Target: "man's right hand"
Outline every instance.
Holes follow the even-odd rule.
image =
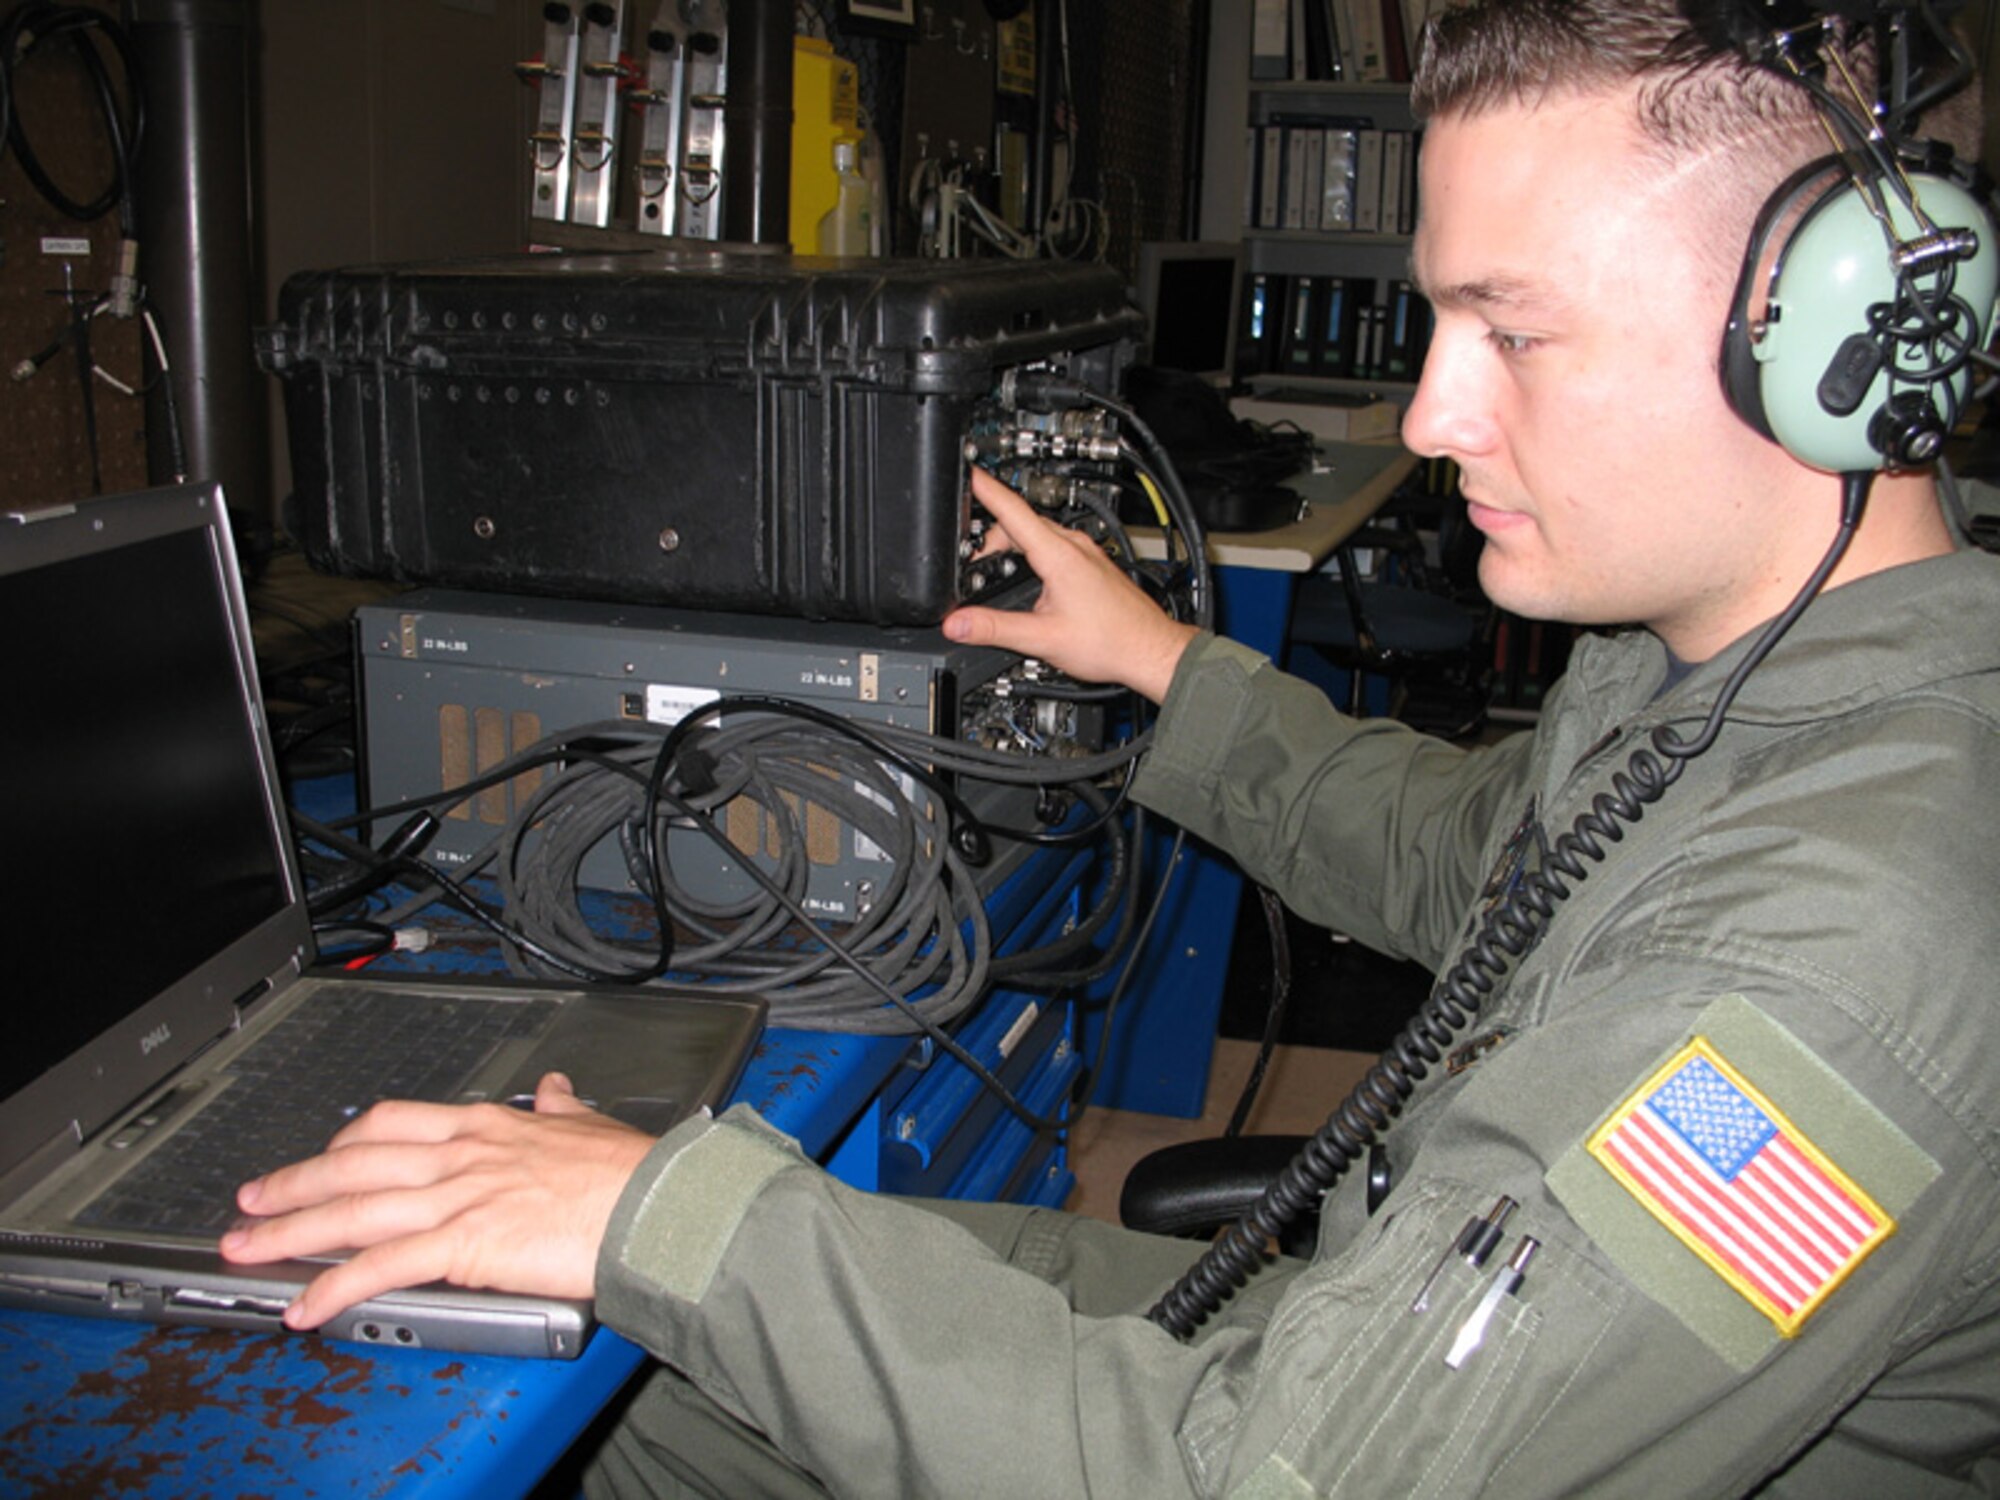
[[[1163,701],[1181,656],[1197,632],[1195,626],[1173,621],[1086,536],[1048,521],[1023,499],[983,469],[973,469],[972,492],[999,524],[999,544],[1019,550],[1041,581],[1041,593],[1030,611],[965,606],[947,616],[941,627],[948,638],[967,644],[996,646],[1040,659],[1082,681],[1125,685],[1157,703]]]

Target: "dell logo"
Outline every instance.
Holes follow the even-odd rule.
[[[164,1023],[142,1036],[141,1041],[142,1056],[149,1054],[158,1047],[168,1042],[171,1037],[170,1027]]]

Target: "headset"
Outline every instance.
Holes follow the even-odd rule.
[[[1910,118],[1970,76],[1971,62],[1930,0],[1811,5],[1791,0],[1692,0],[1683,7],[1704,39],[1785,77],[1812,95],[1837,149],[1787,178],[1761,208],[1750,235],[1722,340],[1720,375],[1729,404],[1753,428],[1810,467],[1841,474],[1924,467],[1935,461],[1972,394],[1976,370],[1994,363],[1986,353],[2000,280],[2000,240],[1983,180],[1938,143],[1915,141],[1905,129]],[[1883,98],[1865,103],[1846,71],[1820,51],[1840,21],[1876,28]],[[1942,61],[1950,66],[1926,83],[1918,74]]]

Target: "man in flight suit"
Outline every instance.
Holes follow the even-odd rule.
[[[1308,918],[1448,972],[1484,920],[1566,857],[1585,868],[1468,1020],[1456,1058],[1427,1071],[1383,1138],[1396,1186],[1371,1217],[1357,1172],[1333,1189],[1314,1259],[1273,1263],[1183,1342],[1144,1315],[1198,1249],[1043,1210],[907,1203],[847,1190],[741,1110],[650,1140],[585,1111],[561,1079],[545,1081],[534,1112],[385,1104],[345,1130],[328,1154],[244,1187],[240,1205],[263,1220],[222,1242],[242,1262],[360,1247],[303,1291],[288,1320],[306,1327],[381,1289],[431,1279],[596,1297],[600,1315],[660,1359],[588,1478],[592,1493],[981,1496],[1943,1495],[2000,1491],[2000,989],[1992,979],[2000,852],[1989,826],[2000,781],[2000,563],[1954,547],[1928,472],[1885,471],[1824,590],[1745,678],[1756,644],[1832,553],[1844,482],[1752,429],[1719,389],[1716,352],[1757,206],[1827,139],[1802,89],[1690,34],[1672,0],[1481,0],[1435,24],[1414,94],[1426,122],[1414,267],[1437,323],[1403,441],[1460,465],[1488,595],[1515,613],[1614,629],[1582,640],[1535,733],[1471,752],[1344,716],[1252,653],[1162,616],[1097,549],[979,474],[973,489],[1044,582],[1033,611],[960,610],[945,630],[1134,688],[1164,705],[1135,796],[1228,851]],[[1665,789],[1579,855],[1568,837],[1618,779]]]

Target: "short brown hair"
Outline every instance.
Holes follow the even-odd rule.
[[[1447,9],[1426,28],[1413,90],[1413,105],[1420,116],[1469,115],[1558,96],[1637,87],[1639,123],[1646,136],[1672,156],[1749,138],[1809,133],[1824,143],[1814,105],[1804,90],[1732,52],[1708,45],[1696,34],[1675,0],[1476,0]],[[1872,57],[1858,76],[1872,83]]]
[[[1411,98],[1419,116],[1466,115],[1563,94],[1595,92],[1637,85],[1640,128],[1669,155],[1757,139],[1768,142],[1796,135],[1804,151],[1830,149],[1814,104],[1805,90],[1729,48],[1714,45],[1699,35],[1678,0],[1462,0],[1437,15],[1425,29]],[[1978,90],[1964,87],[1924,118],[1920,127],[1950,144],[1967,160],[1979,151]],[[1868,27],[1839,23],[1820,50],[1871,95],[1878,77],[1873,36]]]

